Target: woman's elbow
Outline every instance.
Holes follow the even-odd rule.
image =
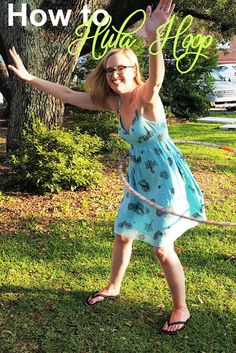
[[[60,97],[58,98],[60,99],[62,103],[67,104],[73,104],[72,101],[73,95],[73,91],[71,89],[67,89],[69,90],[65,90],[64,93],[63,91]]]

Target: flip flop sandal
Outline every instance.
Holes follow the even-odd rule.
[[[84,299],[84,304],[88,306],[91,306],[104,301],[105,300],[112,300],[119,297],[120,296],[119,294],[114,296],[102,294],[100,294],[97,292],[94,293],[90,295],[89,296],[85,301]],[[104,298],[103,300],[95,302],[96,303],[90,304],[88,300],[92,295],[92,298],[91,299],[98,297],[100,297]]]
[[[170,326],[181,324],[184,325],[181,328],[174,331],[170,331],[162,329],[162,333],[169,335],[175,335],[180,331],[181,331],[186,328],[187,325],[191,319],[191,317],[190,317],[185,321],[178,321],[170,323],[169,320],[170,320],[170,316],[167,321],[169,327]]]

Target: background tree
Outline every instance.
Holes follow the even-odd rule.
[[[76,65],[77,58],[67,54],[67,47],[73,38],[75,28],[82,23],[81,11],[85,2],[81,0],[27,0],[11,0],[1,2],[0,23],[0,52],[6,65],[8,64],[8,49],[14,45],[21,56],[28,70],[35,75],[61,84],[68,85],[73,71]],[[24,124],[32,119],[32,113],[46,123],[49,127],[62,124],[64,109],[63,104],[54,98],[39,92],[15,77],[1,75],[0,90],[8,101],[10,105],[9,123],[7,141],[7,150],[14,150],[19,145],[22,128]],[[213,31],[219,31],[226,39],[235,32],[234,14],[236,10],[235,0],[217,0],[213,2],[209,0],[201,1],[201,9],[198,0],[191,0],[187,2],[183,0],[176,0],[176,11],[183,15],[191,14],[197,18],[206,21],[206,29]],[[60,26],[54,28],[49,21],[42,27],[34,27],[28,22],[27,27],[22,27],[19,19],[15,21],[14,27],[8,27],[8,3],[14,3],[14,11],[20,11],[22,3],[27,3],[27,18],[34,9],[43,9],[46,13],[49,8],[56,11],[61,8],[65,13],[68,9],[72,9],[72,15],[68,26],[64,27]],[[118,29],[128,15],[137,9],[141,8],[145,9],[147,5],[152,4],[153,1],[136,2],[132,0],[126,0],[121,2],[117,0],[91,0],[86,3],[91,10],[102,8],[106,9],[113,18],[113,25]],[[91,43],[89,41],[83,49],[83,54],[90,51]],[[138,16],[132,19],[131,24],[139,19]]]
[[[4,1],[1,8],[0,17],[0,52],[7,66],[9,62],[8,51],[10,47],[15,46],[28,70],[33,74],[42,78],[66,85],[68,84],[77,61],[76,57],[68,55],[67,50],[68,43],[71,39],[75,28],[81,23],[81,11],[84,4],[84,1],[55,1],[51,0],[47,1],[41,0],[21,1]],[[10,74],[10,78],[2,76],[2,83],[0,86],[8,87],[11,93],[10,98],[10,109],[7,142],[7,150],[14,150],[19,145],[21,133],[24,124],[32,119],[32,116],[37,116],[49,126],[61,125],[64,111],[64,105],[58,100],[51,96],[45,94],[36,90]],[[35,27],[30,23],[29,18],[30,13],[36,9],[43,9],[46,13],[48,9],[56,10],[61,9],[65,12],[71,8],[73,9],[70,22],[70,25],[64,27],[60,26],[54,26],[48,21],[43,27]],[[23,27],[19,18],[15,18],[13,27],[8,26],[8,3],[14,3],[14,11],[20,11],[22,3],[27,3],[27,26]],[[91,6],[91,1],[87,4]]]
[[[165,79],[163,83],[163,88],[161,92],[161,96],[164,104],[168,109],[169,113],[173,113],[175,117],[190,118],[196,118],[207,113],[208,113],[210,107],[209,100],[207,97],[213,90],[213,80],[210,74],[215,67],[217,66],[218,54],[216,47],[217,41],[215,37],[212,44],[204,53],[207,57],[199,57],[194,67],[188,73],[180,73],[177,68],[175,59],[173,57],[173,53],[174,39],[167,40],[164,52],[166,70]],[[188,32],[193,34],[193,37],[197,33],[206,33],[205,22],[196,18]],[[194,55],[186,55],[179,63],[181,70],[185,71],[190,67],[194,59]],[[174,32],[176,32],[182,20],[181,16],[177,16],[174,26]],[[183,53],[183,49],[180,45],[177,49],[177,58]]]

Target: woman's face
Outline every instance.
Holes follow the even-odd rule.
[[[132,91],[137,85],[135,78],[136,74],[136,70],[135,66],[127,56],[121,53],[115,53],[108,58],[106,65],[106,78],[109,85],[114,92],[118,93],[126,93]]]

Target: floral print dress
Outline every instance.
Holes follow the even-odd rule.
[[[149,121],[137,111],[128,132],[123,128],[120,114],[118,131],[120,136],[130,144],[130,159],[128,168],[127,179],[128,183],[139,193],[161,206],[170,208],[176,213],[201,219],[206,219],[204,205],[203,197],[198,185],[191,172],[184,158],[169,136],[166,121],[164,109],[160,101],[159,121]],[[116,234],[122,235],[128,238],[141,240],[157,247],[174,241],[188,229],[197,225],[199,223],[169,214],[163,213],[153,207],[148,205],[131,193],[125,188],[122,200],[119,209],[115,224],[114,230]]]

